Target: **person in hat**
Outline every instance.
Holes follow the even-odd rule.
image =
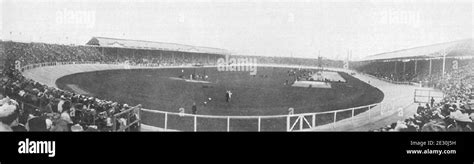
[[[80,132],[84,131],[82,126],[78,124],[74,124],[76,125],[71,126],[71,131],[74,132]]]
[[[70,116],[70,109],[65,108],[67,109],[65,110],[64,110],[61,112],[60,119],[64,120],[64,121],[68,123],[66,124],[73,124],[73,122]]]
[[[434,105],[434,101],[435,103],[434,97],[431,97],[430,104],[432,108]]]
[[[415,113],[420,114],[424,111],[424,108],[421,104],[420,102],[417,108],[417,112]]]
[[[441,113],[441,109],[440,108],[436,108],[438,109],[434,110],[432,114],[434,120],[435,119],[445,119],[445,118]]]
[[[450,116],[450,118],[454,120],[454,124],[450,124],[452,125],[448,127],[449,131],[470,131],[472,130],[471,127],[467,126],[469,123],[472,123],[472,121],[467,113],[462,113],[461,111],[457,110],[456,111],[451,113]]]
[[[33,118],[29,119],[26,126],[27,126],[28,131],[37,131],[42,132],[49,131],[48,128],[47,121],[46,121],[47,116],[40,116],[34,117],[33,115]]]
[[[432,107],[427,103],[425,105],[425,109],[428,110]]]
[[[16,101],[12,100],[7,97],[8,98],[4,98],[1,103],[3,103],[0,107],[0,122],[1,122],[7,125],[10,125],[18,118],[19,114],[19,110],[17,110],[17,105],[18,103]]]
[[[58,113],[62,113],[63,109],[63,104],[65,103],[66,99],[64,95],[62,95],[61,94],[60,99],[57,105],[57,111]]]
[[[89,125],[85,131],[86,132],[98,132],[98,130],[97,126],[93,125],[90,125],[90,127]]]
[[[394,129],[394,131],[405,131],[408,127],[404,121],[397,121],[396,125]]]
[[[446,126],[441,122],[431,121],[433,122],[430,122],[424,125],[421,129],[422,132],[435,132],[446,131]]]

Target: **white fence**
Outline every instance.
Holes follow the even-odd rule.
[[[141,114],[142,123],[159,128],[165,131],[169,130],[174,131],[260,131],[305,131],[315,129],[319,127],[326,126],[325,130],[341,130],[340,127],[344,126],[344,124],[364,124],[372,122],[379,116],[386,115],[398,107],[392,106],[383,106],[379,103],[346,109],[323,112],[292,114],[293,110],[289,110],[289,114],[285,115],[259,116],[225,116],[203,115],[196,115],[185,113],[168,112],[156,110],[142,109]]]
[[[414,102],[417,103],[430,103],[432,98],[436,101],[434,102],[441,102],[444,98],[445,96],[443,92],[441,91],[436,90],[429,88],[425,88],[427,89],[415,89],[414,94]]]
[[[140,115],[140,124],[149,125],[163,130],[182,131],[299,131],[316,129],[317,127],[330,126],[329,130],[336,130],[344,124],[363,124],[373,122],[375,117],[380,116],[389,111],[393,111],[396,107],[392,106],[384,106],[380,103],[377,103],[364,106],[345,109],[322,112],[298,114],[294,114],[294,109],[289,109],[289,114],[283,115],[261,116],[225,116],[203,115],[196,115],[185,113],[179,113],[156,110],[145,109],[141,108]],[[154,64],[133,64],[114,62],[50,62],[48,63],[41,63],[28,65],[18,68],[23,72],[27,70],[41,67],[52,66],[78,64],[105,64],[128,65],[139,67],[162,67],[166,65]]]

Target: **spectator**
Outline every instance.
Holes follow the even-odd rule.
[[[197,114],[197,109],[196,104],[197,103],[193,102],[192,109],[192,114]]]
[[[434,105],[434,101],[435,103],[434,97],[431,97],[431,104],[430,104],[432,108]]]

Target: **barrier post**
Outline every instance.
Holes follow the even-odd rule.
[[[316,127],[315,122],[316,118],[316,114],[313,114],[312,117],[312,126],[313,128]]]
[[[304,130],[303,129],[304,115],[300,115],[299,117],[298,115],[299,119],[298,119],[300,122],[300,130]]]
[[[368,115],[369,119],[368,119],[370,123],[371,121],[371,113],[370,106],[366,107],[368,108]]]
[[[258,120],[258,132],[262,131],[261,130],[261,118],[259,115]]]
[[[334,112],[334,116],[333,129],[337,128],[336,127],[336,124],[337,112]]]
[[[290,130],[290,115],[288,115],[287,118],[287,132],[291,131]]]
[[[142,122],[141,117],[141,105],[140,108],[138,110],[138,121],[139,119],[138,125],[138,129],[141,129],[141,120]]]
[[[197,117],[198,116],[194,115],[194,132],[198,131],[197,130]]]
[[[166,132],[167,128],[167,122],[168,114],[169,113],[165,112],[165,118],[164,129]]]
[[[227,132],[231,131],[230,130],[230,118],[231,117],[227,116]]]
[[[354,114],[355,108],[351,108],[352,110],[351,123],[354,124],[354,116],[355,112]]]

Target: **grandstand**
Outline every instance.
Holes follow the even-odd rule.
[[[456,69],[464,66],[472,62],[473,46],[473,39],[466,39],[452,42],[436,44],[432,45],[401,50],[369,56],[365,58],[361,61],[353,64],[356,68],[356,70],[363,72],[389,80],[403,82],[422,83],[423,86],[434,86],[432,78],[437,74],[444,76],[446,72],[450,72]]]
[[[401,84],[400,91],[410,87],[417,86],[413,92],[413,104],[405,113],[403,117],[392,116],[391,118],[385,118],[378,122],[374,122],[372,126],[358,127],[358,130],[391,131],[472,131],[472,121],[466,118],[472,117],[473,99],[472,95],[474,78],[474,66],[473,39],[466,39],[457,41],[407,49],[368,56],[364,60],[354,64],[357,70],[389,83],[397,84]]]

